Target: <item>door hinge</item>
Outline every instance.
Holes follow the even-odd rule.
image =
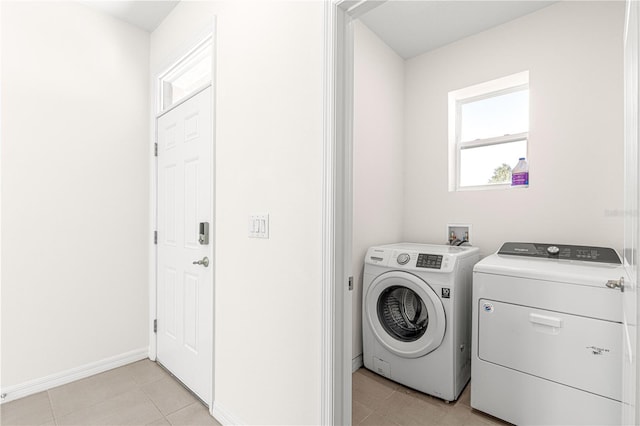
[[[156,141],[154,144],[154,156],[157,157],[158,155],[158,144]]]
[[[157,244],[158,238],[158,233],[156,229],[154,232],[154,238],[153,240],[154,244]]]
[[[353,290],[353,276],[350,276],[348,279],[348,290],[351,291]]]
[[[154,319],[153,324],[153,332],[156,333],[157,333],[157,319]]]

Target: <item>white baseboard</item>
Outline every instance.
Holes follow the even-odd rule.
[[[225,426],[245,425],[246,423],[239,420],[228,411],[222,407],[218,403],[214,401],[212,410],[211,414],[218,422]]]
[[[359,368],[363,367],[363,355],[361,354],[354,358],[353,357],[352,364],[352,372],[354,372],[358,370]]]
[[[24,397],[81,379],[137,361],[148,358],[149,354],[149,348],[146,347],[114,356],[98,361],[64,371],[40,378],[31,380],[20,384],[0,388],[0,395],[5,395],[0,400],[0,404]]]

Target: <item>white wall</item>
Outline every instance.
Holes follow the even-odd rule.
[[[216,16],[216,158],[215,361],[214,414],[245,424],[316,424],[320,422],[321,346],[322,177],[323,173],[322,136],[323,2],[228,2],[181,2],[151,37],[151,62],[153,74]],[[250,213],[270,213],[270,239],[248,239],[247,220]]]
[[[498,249],[502,242],[512,240],[611,246],[622,250],[623,168],[622,36],[624,19],[624,2],[561,2],[514,21],[406,61],[405,181],[404,240],[438,243],[446,241],[446,223],[469,223],[473,225],[472,243],[488,254]],[[483,191],[449,192],[447,186],[447,92],[525,70],[530,70],[530,132],[529,147],[530,185],[528,189]]]
[[[403,180],[404,65],[404,60],[363,24],[357,21],[354,27],[354,69],[353,202],[353,272],[354,280],[352,320],[353,324],[353,358],[362,354],[362,277],[365,253],[370,246],[398,242],[402,240],[404,195]]]
[[[3,390],[18,388],[28,382],[121,356],[145,356],[148,345],[148,261],[146,248],[150,237],[148,230],[148,74],[149,34],[74,2],[2,2],[2,164],[2,317],[1,385]]]

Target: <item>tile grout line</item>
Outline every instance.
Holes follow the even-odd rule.
[[[145,386],[150,385],[154,383],[156,383],[164,379],[165,378],[160,378],[160,379],[144,384],[137,384],[138,388],[158,411],[161,415],[163,419],[167,421],[170,425],[172,424],[167,417],[162,411],[151,397],[143,388]],[[159,420],[161,419],[156,419]]]
[[[198,399],[184,406],[177,409],[166,414],[161,410],[159,406],[155,403],[149,394],[140,386],[139,387],[140,390],[158,410],[163,417],[168,423],[172,425],[171,421],[167,417],[171,415],[177,413],[177,412],[186,408],[196,403],[201,404],[201,403]],[[146,384],[145,386],[149,384],[155,383],[161,380],[164,380],[165,378]],[[168,378],[173,379],[172,376]],[[180,381],[177,383],[181,385]]]
[[[367,419],[372,415],[374,414],[374,411],[373,411],[370,413],[361,420],[358,424],[358,425],[362,425],[365,421]]]
[[[47,397],[49,404],[49,406],[51,410],[51,414],[55,425],[57,426],[58,423],[57,420],[53,406],[50,394],[48,388],[46,392],[47,393]]]
[[[162,380],[169,379],[173,382],[177,383],[181,388],[194,398],[194,401],[186,405],[166,414],[166,416],[160,409],[151,398],[151,397],[141,386],[140,389],[151,401],[166,419],[171,425],[171,423],[167,417],[171,415],[196,403],[206,406],[200,399],[198,396],[179,380],[176,376],[163,366],[155,361],[156,365],[167,374],[167,377],[164,377],[152,382],[150,382],[146,385],[158,382]]]
[[[144,387],[159,382],[167,377],[160,377],[150,381],[146,383],[139,383],[134,379],[138,388],[145,396],[158,411],[161,415],[161,418],[154,420],[154,422],[163,419],[170,425],[173,425],[167,417],[153,400],[149,394],[142,388]],[[152,363],[166,373],[166,371],[155,362],[148,360]]]
[[[110,401],[136,389],[141,387],[139,386],[134,377],[130,372],[126,377],[130,379],[134,386],[121,392],[112,395],[108,398],[103,398],[95,402],[77,410],[73,410],[59,417],[61,419],[82,410],[87,410],[107,401]],[[127,366],[122,366],[100,373],[69,383],[68,385],[94,378],[99,375],[121,369]],[[51,388],[47,392],[47,393],[54,418],[54,423],[58,426],[58,419],[53,408],[52,399],[50,395]],[[100,386],[104,386],[104,382],[100,384],[93,384],[92,387]],[[55,389],[67,385],[63,385],[51,389]],[[143,390],[143,393],[147,398],[148,396]],[[158,410],[161,414],[160,410]]]

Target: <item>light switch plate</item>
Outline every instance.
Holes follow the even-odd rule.
[[[251,238],[262,238],[269,239],[269,214],[253,214],[249,215],[248,224],[248,236]]]

